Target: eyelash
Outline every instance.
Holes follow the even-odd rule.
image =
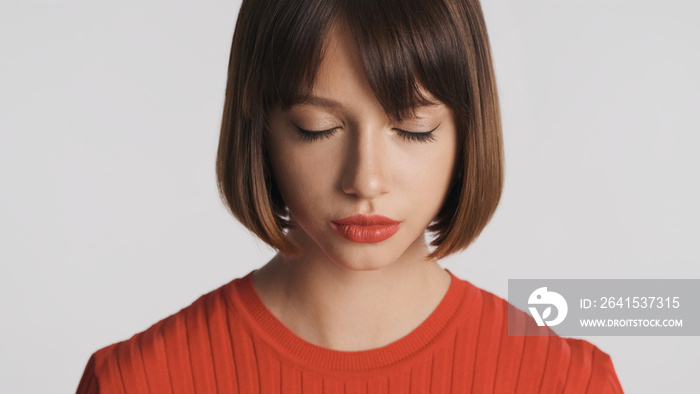
[[[436,127],[428,132],[410,132],[395,128],[394,129],[400,137],[409,142],[433,142],[435,139],[432,133],[438,128]],[[323,139],[330,138],[339,127],[318,131],[307,130],[295,125],[299,133],[299,137],[304,141],[309,141],[309,142]]]
[[[334,132],[338,129],[338,127],[320,131],[307,130],[295,125],[296,129],[297,128],[300,139],[304,140],[309,142],[323,139],[330,138]]]

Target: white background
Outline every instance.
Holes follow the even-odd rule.
[[[216,193],[214,165],[230,42],[239,6],[236,1],[101,1],[48,2],[4,0],[0,5],[0,386],[2,393],[74,392],[91,352],[143,330],[215,288],[258,267],[274,252],[248,234],[226,211]],[[511,1],[483,2],[495,59],[503,112],[507,173],[504,197],[493,220],[472,248],[443,262],[453,273],[505,298],[508,278],[700,278],[697,225],[700,220],[698,174],[700,79],[700,7],[696,1]],[[611,355],[624,388],[629,393],[682,393],[696,389],[700,347],[699,337],[589,337],[592,342]]]

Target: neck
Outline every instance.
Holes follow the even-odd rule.
[[[438,305],[449,287],[450,275],[435,262],[422,258],[429,253],[423,240],[424,252],[419,246],[410,248],[394,263],[377,269],[365,270],[351,270],[334,263],[322,254],[308,254],[290,261],[279,253],[254,275],[254,284],[264,304],[282,323],[298,336],[313,344],[334,350],[353,351],[372,349],[386,345],[408,334],[422,323]]]

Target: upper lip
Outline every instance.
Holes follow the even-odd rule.
[[[381,215],[373,215],[369,216],[367,215],[358,214],[341,219],[332,221],[337,224],[346,225],[358,225],[362,226],[379,225],[391,225],[396,224],[400,222]]]

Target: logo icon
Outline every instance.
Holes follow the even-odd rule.
[[[530,306],[529,309],[538,326],[547,326],[551,327],[560,324],[566,317],[568,310],[568,306],[566,300],[559,293],[551,291],[547,291],[547,287],[542,287],[535,290],[530,296],[528,300],[529,305],[550,305],[544,310],[541,317],[536,307]],[[557,310],[556,318],[552,320],[544,320],[551,316],[552,309],[553,305]]]

